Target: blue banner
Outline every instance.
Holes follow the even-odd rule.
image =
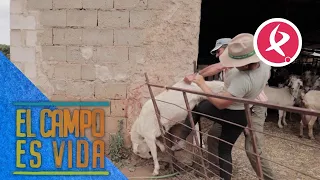
[[[0,52],[0,112],[1,116],[0,123],[0,147],[1,151],[0,160],[0,179],[24,180],[55,179],[59,180],[66,179],[70,180],[91,179],[102,179],[107,180],[116,179],[118,180],[127,179],[111,161],[105,157],[104,152],[101,151],[102,141],[92,142],[86,137],[78,137],[82,135],[74,129],[74,133],[60,133],[68,130],[60,130],[64,123],[58,118],[54,118],[58,113],[65,115],[66,112],[56,110],[55,105],[73,106],[78,102],[50,102],[48,98],[9,60]],[[109,102],[100,102],[88,104],[91,106],[108,106]],[[53,122],[46,116],[52,115],[51,119],[56,119],[54,127]],[[80,117],[80,131],[82,126]]]

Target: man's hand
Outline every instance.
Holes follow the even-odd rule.
[[[201,87],[204,83],[205,85],[205,81],[203,76],[201,75],[196,75],[194,79],[193,78],[193,82],[197,84],[197,85]]]
[[[191,75],[187,75],[184,79],[185,82],[189,84],[191,84],[194,79],[195,79],[196,75],[197,74],[189,74]]]
[[[246,136],[250,135],[250,132],[247,126],[244,130],[244,132]]]

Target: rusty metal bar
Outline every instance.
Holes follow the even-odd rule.
[[[256,157],[257,169],[257,173],[258,177],[262,179],[263,180],[263,174],[262,169],[260,156],[257,152],[257,145],[255,133],[252,130],[252,124],[251,111],[249,107],[249,104],[245,104],[245,109],[247,120],[248,126],[250,129],[249,128],[250,135],[252,139],[253,150],[255,154],[258,154],[254,157]]]
[[[277,138],[282,139],[287,141],[292,142],[303,145],[309,147],[317,149],[320,149],[320,147],[314,146],[304,143],[293,140],[286,138],[285,138],[271,134],[263,132],[264,131],[259,131],[254,129],[248,128],[249,129],[256,132],[262,133],[262,134]],[[192,111],[190,112],[195,113],[206,117],[213,118],[219,120],[223,122],[227,122],[227,123],[235,125],[242,128],[246,128],[245,127],[237,124],[234,124],[225,120],[211,116],[201,113],[195,112],[196,111]],[[180,124],[190,129],[191,129],[191,128],[183,124],[173,120],[170,121],[172,121]],[[197,131],[201,134],[202,134],[209,135],[200,131]],[[161,117],[166,119],[169,120],[171,120],[165,117],[160,115]],[[214,136],[211,137],[215,138]]]
[[[183,164],[182,162],[182,164],[195,171],[200,174],[205,176],[207,180],[208,176],[205,174],[204,174],[191,166],[190,166],[186,164]],[[174,157],[174,156],[170,154],[170,156],[173,156],[171,157],[176,159],[176,157]],[[174,165],[179,166],[177,164]],[[184,169],[184,171],[185,171],[185,170]]]
[[[196,139],[196,143],[199,149],[199,152],[202,157],[202,149],[199,144],[198,139],[197,132],[196,134],[195,128],[194,121],[192,116],[190,107],[186,93],[187,92],[183,92],[183,96],[186,104],[186,107],[188,111],[189,120],[191,124],[192,128],[193,139],[194,138]],[[201,160],[204,168],[204,172],[207,180],[207,172],[205,166],[204,160],[202,159]]]
[[[270,134],[262,131],[254,130],[256,129],[247,128],[256,132],[261,133],[265,135],[266,135],[277,138],[296,143],[309,147],[317,149],[320,149],[320,147],[313,146],[305,143],[300,142],[286,138],[281,137],[276,135]],[[235,125],[236,126],[243,128],[245,128],[244,126],[234,123],[224,120],[220,118],[215,117],[207,115],[208,114],[198,113],[200,112],[190,111],[193,113],[201,115],[205,117],[213,118],[218,120],[224,122]],[[156,99],[156,101],[164,102],[165,103],[175,105],[175,106],[183,109],[186,110],[180,106],[176,105],[172,103]],[[169,120],[171,119],[167,119],[166,117],[159,115],[163,118]],[[183,124],[181,125],[184,125],[186,127],[191,129],[191,128]],[[171,120],[171,121],[177,122],[178,121]],[[201,133],[200,134],[204,132],[199,131],[197,131]]]
[[[155,110],[158,123],[161,133],[161,134],[163,141],[164,144],[167,145],[166,143],[165,136],[164,138],[165,131],[162,125],[161,126],[161,121],[160,112],[156,102],[155,99],[151,86],[149,84],[149,79],[146,73],[145,72],[146,83],[147,83],[150,94],[154,107]],[[173,160],[171,156],[171,160],[170,165],[171,172],[174,172],[173,164]],[[173,152],[167,148],[165,148],[165,152],[166,150],[169,154],[173,154]]]
[[[277,162],[264,157],[259,157],[266,160],[270,162],[286,168],[293,171],[309,177],[315,179],[320,180],[320,178],[315,177],[307,174],[305,173],[292,168],[285,165],[283,165]],[[200,134],[203,134],[218,140],[228,144],[232,146],[235,144],[233,144],[221,139],[203,132],[199,131]],[[294,142],[300,144],[317,149],[320,149],[319,147],[312,146],[304,143],[293,141],[290,142]],[[253,155],[257,156],[259,154],[253,153],[255,152],[250,152],[246,150],[243,150],[246,152]],[[180,140],[184,140],[180,138],[179,137],[172,134],[168,132],[168,134],[169,134]],[[176,122],[178,123],[190,129],[193,129],[188,126],[182,123]],[[222,158],[218,157],[220,159],[227,163],[232,164],[228,161],[227,161]],[[217,156],[207,151],[208,150],[203,150],[207,153],[210,153],[210,154],[215,156],[216,158]],[[242,148],[235,146],[233,147],[242,150]],[[163,118],[169,120],[171,119],[164,118],[166,117],[160,116]],[[286,140],[288,139],[281,138],[280,139]],[[192,145],[192,144],[186,141],[188,144]],[[253,131],[256,131],[252,129],[250,129]],[[280,138],[276,136],[274,136],[277,138]],[[259,132],[261,131],[257,131],[255,132]],[[191,112],[193,112],[192,110]],[[173,121],[175,122],[177,121]],[[290,141],[289,139],[288,141]]]
[[[315,179],[320,180],[320,178],[315,177],[307,174],[303,172],[297,170],[287,166],[279,163],[275,161],[268,159],[264,157],[259,157],[266,160],[270,162],[286,168],[293,171],[309,177]],[[242,148],[240,147],[234,146],[234,144],[233,144],[221,139],[203,132],[198,132],[205,135],[206,135],[223,142],[228,144],[234,147],[235,148],[242,150]],[[250,152],[246,150],[243,150],[246,152],[253,155],[257,156],[259,155],[253,152]],[[224,160],[223,158],[217,157],[227,163],[231,164],[233,164],[228,161]],[[170,134],[171,135],[175,137],[180,140],[184,140],[174,135]],[[191,128],[187,126],[182,123],[178,123],[182,125],[183,125],[188,128],[191,129]],[[204,150],[205,152],[210,153],[210,154],[215,156],[216,157],[215,155],[211,153],[206,150]],[[302,144],[305,145],[307,144],[299,143],[298,141],[298,144]],[[192,144],[186,141],[188,144],[192,145]],[[317,148],[319,147],[314,147]],[[167,120],[169,120],[168,118]],[[310,147],[312,147],[311,145]]]
[[[173,87],[168,87],[160,85],[153,84],[147,83],[149,85],[155,87],[168,89],[173,90],[190,93],[204,96],[217,98],[222,99],[229,100],[237,102],[246,104],[250,104],[267,107],[268,108],[281,110],[289,112],[300,113],[302,113],[313,116],[320,116],[320,111],[314,111],[308,110],[304,108],[295,107],[285,106],[281,106],[268,103],[263,103],[258,101],[243,99],[244,98],[229,97],[223,96],[216,94],[211,94],[205,93],[198,91],[194,91],[186,89]]]
[[[233,177],[235,177],[232,174],[225,170],[221,168],[215,164],[211,162],[203,157],[201,156],[203,155],[194,154],[196,153],[189,151],[191,150],[183,149],[186,151],[193,154],[194,155],[200,158],[201,159],[205,160],[209,164],[214,166],[220,170],[221,170],[230,175]],[[211,154],[216,157],[223,160],[224,161],[233,166],[235,166],[235,165],[224,159],[207,151],[206,152],[210,154]],[[171,134],[169,135],[173,136],[179,139],[179,140],[183,140],[184,141],[188,144],[194,147],[194,145],[189,142],[174,135],[170,133],[167,134]],[[167,140],[173,143],[174,144],[176,143],[171,140],[167,138]],[[209,170],[212,174],[216,174],[215,173],[208,169],[208,172]],[[255,177],[256,175],[249,174]],[[195,162],[195,160],[193,160],[191,161]],[[195,163],[199,165],[201,164],[197,163]],[[188,159],[190,159],[189,157]]]
[[[202,165],[194,160],[194,159],[189,157],[183,156],[182,157],[190,160],[194,163],[200,166],[201,168],[202,166]],[[219,177],[218,175],[211,171],[212,170],[207,169],[207,170],[216,176]],[[183,149],[186,151],[194,155],[195,155],[194,152],[188,151],[187,149]],[[229,173],[232,177],[233,175]],[[197,156],[199,156],[198,154]],[[202,156],[201,158],[203,158]]]

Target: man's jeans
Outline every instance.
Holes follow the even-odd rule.
[[[264,136],[262,133],[258,133],[263,132],[264,128],[264,125],[266,117],[266,113],[267,109],[266,107],[258,106],[253,106],[252,111],[253,111],[251,116],[252,118],[252,129],[255,130],[259,131],[259,132],[254,132],[256,138],[257,150],[257,154],[258,154],[262,157],[264,157],[262,150],[262,147],[264,143]],[[247,156],[252,166],[256,173],[258,173],[258,170],[256,162],[256,157],[254,154],[252,139],[251,135],[250,134],[245,136],[245,147]],[[264,180],[274,180],[274,175],[268,161],[260,157],[263,174],[263,176]]]
[[[253,129],[259,131],[259,132],[263,132],[264,123],[266,118],[266,114],[267,108],[259,106],[253,106],[252,110],[254,111],[251,117],[252,117]],[[210,137],[210,141],[208,138],[208,148],[213,149],[214,149],[214,155],[212,155],[208,154],[208,160],[212,163],[215,165],[210,164],[210,168],[215,174],[219,174],[219,168],[218,149],[219,141],[215,139],[211,138]],[[252,166],[256,173],[258,173],[258,170],[256,162],[256,157],[254,154],[253,146],[252,141],[250,134],[245,136],[245,148],[247,156]],[[274,180],[274,176],[271,168],[268,161],[262,158],[260,158],[262,167],[263,175],[264,180]],[[264,138],[263,140],[264,137],[262,133],[254,132],[256,136],[257,148],[257,153],[261,156],[263,157],[262,149]],[[208,134],[218,137],[220,136],[221,132],[221,125],[218,123],[214,123],[212,128],[211,129]]]

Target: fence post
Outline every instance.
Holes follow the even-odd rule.
[[[203,147],[200,147],[198,140],[197,134],[195,130],[195,128],[194,121],[192,116],[190,107],[188,102],[188,98],[187,97],[186,92],[183,92],[184,100],[185,100],[186,106],[188,113],[189,119],[191,123],[192,129],[193,138],[197,139],[196,140],[196,145],[198,146],[199,150],[200,156],[203,157],[202,148]],[[204,170],[204,174],[205,172],[206,179],[208,179],[207,173],[205,165],[203,158],[201,158],[202,163]]]
[[[164,136],[165,132],[165,131],[162,125],[161,124],[161,120],[160,122],[161,117],[160,116],[160,112],[156,103],[154,95],[150,85],[149,84],[149,80],[147,74],[145,73],[146,82],[149,90],[150,94],[154,107],[155,110],[158,123],[161,133],[162,139],[163,139],[163,143],[165,144],[165,149],[169,154],[173,155],[173,152],[170,150],[168,151],[166,140]],[[174,172],[173,163],[173,159],[172,157],[174,156],[170,156],[170,168],[172,172]]]
[[[260,180],[263,180],[263,175],[261,161],[260,156],[257,152],[257,145],[255,133],[253,132],[252,127],[251,111],[249,105],[250,104],[245,104],[245,109],[247,121],[248,122],[248,126],[252,142],[253,147],[253,151],[254,151],[256,157],[257,171],[258,176]]]

